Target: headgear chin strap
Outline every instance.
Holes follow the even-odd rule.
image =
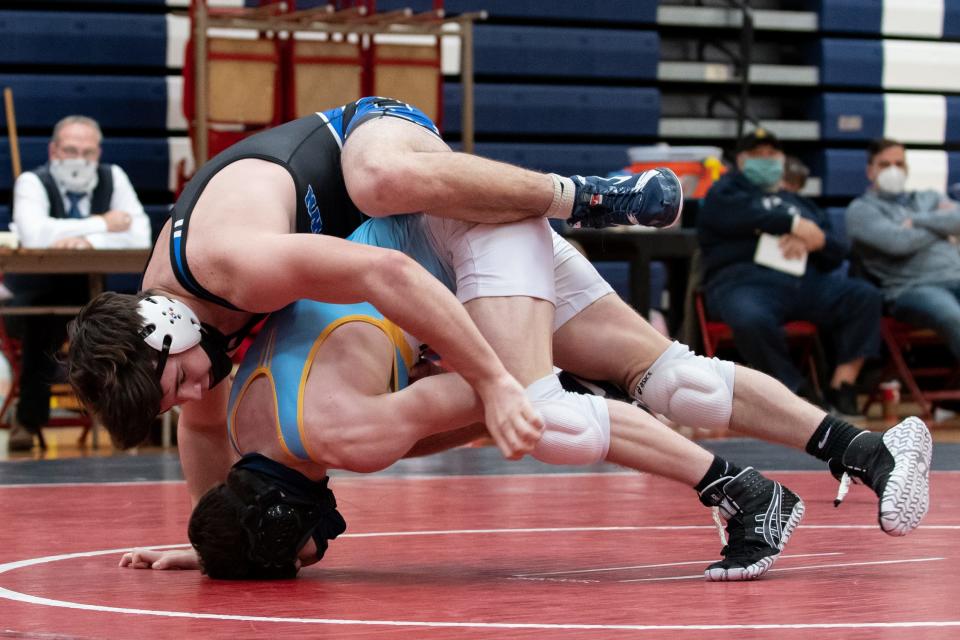
[[[201,323],[202,331],[200,345],[211,361],[211,388],[216,386],[233,370],[233,363],[228,352],[228,342],[225,336],[216,328],[206,323]]]
[[[183,352],[199,344],[211,361],[211,388],[215,386],[231,372],[233,364],[228,354],[227,340],[223,334],[213,326],[200,322],[194,312],[183,302],[164,296],[154,295],[143,298],[138,305],[138,310],[145,323],[139,334],[149,345],[160,352],[157,367],[157,377],[161,375],[169,355]]]

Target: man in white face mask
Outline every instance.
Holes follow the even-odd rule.
[[[946,340],[954,357],[960,359],[960,255],[955,239],[960,233],[960,207],[943,194],[935,191],[912,191],[905,189],[908,170],[904,145],[894,140],[885,139],[873,142],[868,150],[867,176],[871,183],[866,193],[852,202],[846,213],[848,234],[867,272],[880,283],[889,310],[896,318],[916,326],[934,329]]]
[[[102,134],[97,121],[83,116],[69,116],[56,123],[48,149],[48,163],[19,176],[14,186],[13,226],[23,247],[80,249],[101,248],[149,248],[151,239],[149,220],[126,173],[118,166],[100,163]],[[12,327],[23,338],[23,362],[16,426],[10,437],[10,450],[29,449],[43,424],[49,420],[50,383],[57,369],[51,355],[64,343],[66,316],[41,316]],[[87,299],[88,286],[85,276],[12,275],[5,277],[5,283],[15,294],[14,305],[58,305],[83,304]]]

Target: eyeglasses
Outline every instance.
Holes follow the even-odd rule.
[[[56,147],[62,156],[67,159],[73,159],[82,157],[85,160],[96,160],[99,154],[100,150],[99,148],[89,148],[83,149],[73,146],[58,146]]]

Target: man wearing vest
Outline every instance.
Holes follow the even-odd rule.
[[[125,172],[116,165],[100,164],[102,134],[97,121],[83,116],[69,116],[56,123],[48,149],[48,163],[20,175],[14,186],[13,221],[21,246],[31,248],[105,249],[148,248],[151,241],[150,222]],[[68,316],[35,316],[20,324],[23,358],[15,426],[10,435],[10,450],[29,450],[35,436],[49,419],[50,385],[56,376],[57,366],[54,356],[65,339]],[[88,300],[87,276],[81,275],[29,275],[9,274],[3,280],[14,295],[14,305],[82,305]]]

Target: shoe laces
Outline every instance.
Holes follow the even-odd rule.
[[[728,487],[724,486],[725,499],[721,505],[712,508],[714,522],[717,526],[721,541],[724,546],[721,553],[725,558],[750,556],[754,550],[769,546],[763,539],[751,539],[747,534],[747,524],[744,517],[753,513],[755,504],[761,499],[766,488],[766,484],[770,481],[758,473],[754,472],[743,475],[738,481],[738,488],[736,501],[727,493]],[[727,507],[732,512],[727,519],[725,529],[721,517],[721,507]],[[743,505],[749,505],[750,510],[749,514]]]
[[[881,494],[890,470],[884,468],[884,455],[888,450],[881,439],[873,450],[861,453],[861,459],[847,463],[837,458],[831,458],[828,462],[828,466],[831,473],[840,483],[834,503],[835,508],[840,505],[847,494],[851,484],[864,484],[870,487],[878,496]]]
[[[726,528],[719,507],[713,506],[715,507],[711,507],[711,512],[714,523],[717,528],[722,547],[726,547],[728,541],[726,533]]]

